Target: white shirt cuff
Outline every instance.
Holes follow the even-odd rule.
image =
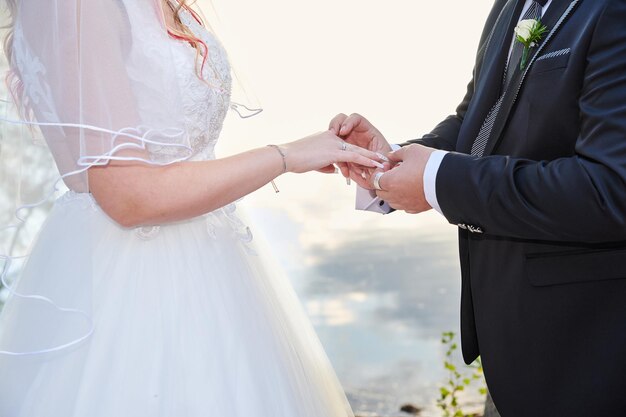
[[[448,151],[437,150],[431,154],[425,168],[423,179],[425,197],[430,206],[441,214],[443,214],[438,202],[436,192],[436,180],[438,171],[443,159],[447,155]]]
[[[401,146],[397,144],[390,144],[392,151],[393,152],[397,151],[397,150],[401,149]]]

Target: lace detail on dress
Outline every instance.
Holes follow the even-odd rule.
[[[84,193],[76,192],[71,190],[66,192],[58,198],[55,202],[56,205],[62,206],[72,204],[81,204],[83,209],[96,210],[100,210],[99,206],[93,197],[91,193]]]
[[[208,46],[208,57],[204,66],[203,74],[204,80],[200,79],[197,74],[197,65],[200,60],[196,60],[196,50],[185,42],[179,42],[181,53],[176,55],[180,89],[183,93],[183,103],[185,118],[185,129],[188,133],[193,151],[192,160],[206,160],[215,158],[214,150],[220,135],[225,117],[230,107],[232,80],[230,67],[225,49],[214,36],[198,23],[188,11],[181,9],[180,14],[181,22]],[[217,230],[228,227],[252,255],[254,251],[246,244],[253,240],[251,231],[236,215],[236,205],[233,203],[205,215],[206,229],[210,236],[217,237]],[[160,226],[149,226],[135,229],[136,236],[144,240],[154,239],[160,233]]]
[[[196,60],[196,50],[184,42],[179,43],[184,49],[184,53],[180,55],[178,64],[180,88],[183,93],[183,102],[185,117],[185,126],[190,138],[194,154],[193,159],[198,160],[210,159],[214,158],[214,149],[220,134],[224,120],[229,109],[232,84],[231,71],[226,52],[217,39],[194,19],[190,13],[183,9],[180,13],[181,21],[200,39],[208,46],[208,54],[203,73],[204,81],[198,77],[196,68],[201,58]]]

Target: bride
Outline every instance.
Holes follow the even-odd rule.
[[[329,131],[278,146],[272,145],[218,160],[213,153],[230,102],[231,78],[226,52],[184,0],[4,0],[12,20],[5,50],[11,69],[9,85],[24,119],[5,121],[41,131],[69,191],[57,199],[0,316],[0,416],[7,417],[334,417],[353,415],[322,348],[287,281],[267,271],[232,203],[287,172],[298,173],[332,169],[332,164],[347,162],[370,168],[381,165],[382,156],[348,144]],[[7,263],[15,258],[5,253]]]

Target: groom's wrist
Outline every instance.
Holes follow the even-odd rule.
[[[436,181],[438,172],[441,164],[444,158],[448,153],[447,151],[437,150],[430,155],[425,167],[423,178],[423,183],[425,199],[431,207],[443,215],[443,214],[438,201],[436,191]]]

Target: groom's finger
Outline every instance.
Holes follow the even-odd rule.
[[[355,128],[359,126],[363,119],[361,115],[354,113],[345,119],[342,124],[338,135],[344,136],[349,135]]]
[[[337,172],[337,170],[335,166],[333,165],[329,165],[327,166],[317,170],[318,172],[328,174],[333,174]]]
[[[336,135],[338,135],[340,130],[343,123],[348,117],[348,116],[342,113],[340,113],[332,119],[329,125],[329,130],[333,132]]]
[[[389,182],[390,178],[395,174],[391,171],[388,171],[379,177],[378,184],[379,185],[381,190],[378,191],[381,193],[385,193],[385,194],[389,193]],[[372,181],[374,180],[374,176],[373,174],[371,179]],[[378,173],[381,170],[377,170]]]
[[[410,147],[406,146],[408,147],[403,147],[395,151],[388,153],[387,156],[388,158],[392,164],[404,161],[406,154],[410,148]]]
[[[352,171],[356,174],[362,176],[364,172],[364,171],[360,166],[352,164],[350,164],[349,167],[350,167],[350,171]]]
[[[362,175],[358,174],[353,171],[350,171],[350,177],[355,183],[361,187],[369,190],[373,190],[374,189],[371,182],[368,177],[364,178]]]
[[[341,162],[339,162],[335,164],[339,169],[341,173],[344,178],[349,178],[350,173],[350,169],[347,163]]]

